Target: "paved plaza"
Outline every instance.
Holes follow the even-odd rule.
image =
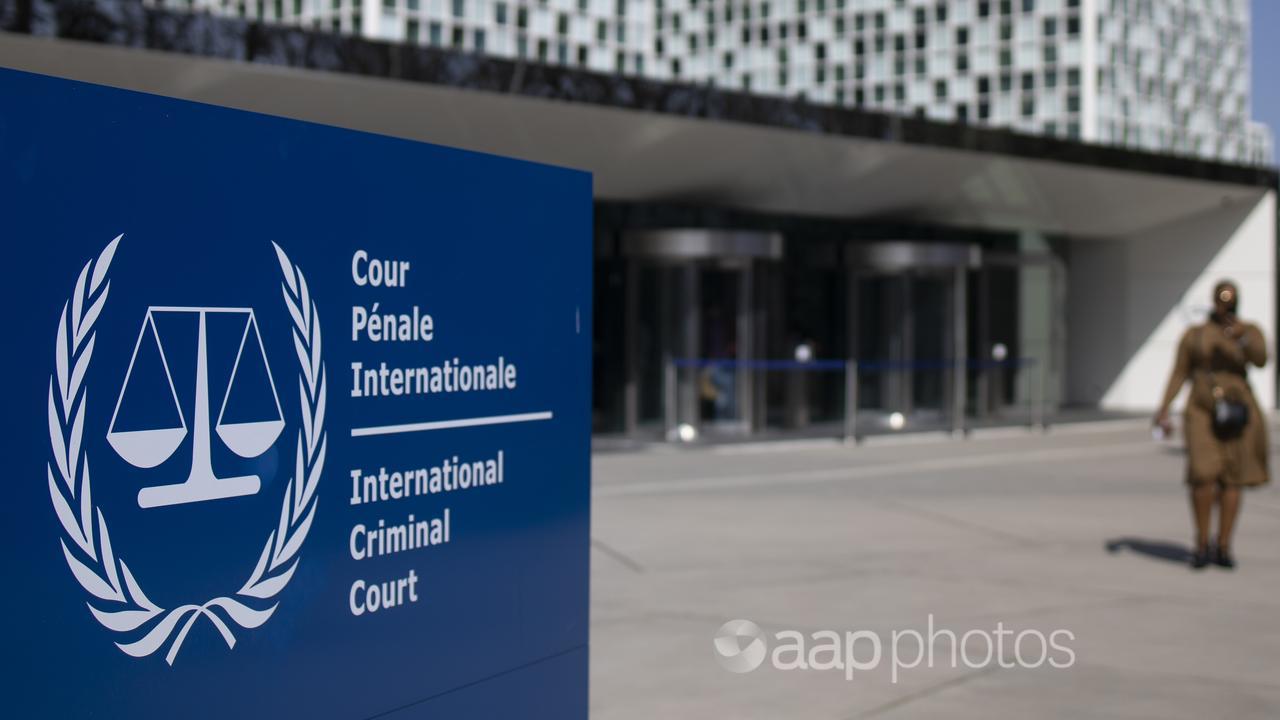
[[[1183,486],[1181,446],[1153,442],[1145,422],[1127,420],[1063,426],[1045,434],[1003,429],[963,441],[905,436],[852,447],[820,442],[597,454],[594,463],[591,649],[591,715],[594,720],[673,718],[1272,718],[1280,716],[1280,492],[1271,487],[1248,493],[1235,546],[1240,569],[1191,572],[1184,562],[1191,534]],[[768,659],[752,673],[733,674],[719,666],[712,641],[723,622],[741,618],[758,623],[773,650],[778,631],[873,632],[887,644],[895,631],[925,631],[931,614],[936,627],[955,631],[1069,631],[1074,661],[1070,668],[950,665],[951,642],[935,635],[935,666],[900,670],[896,683],[887,657],[878,667],[846,674],[840,670],[778,670]],[[910,662],[924,648],[904,634],[900,656]],[[870,644],[857,651],[866,663]]]

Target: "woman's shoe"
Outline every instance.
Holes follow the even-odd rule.
[[[1211,556],[1208,547],[1194,552],[1190,562],[1190,567],[1195,570],[1202,570],[1209,564]]]
[[[1215,564],[1226,569],[1233,569],[1237,566],[1232,554],[1228,549],[1218,548],[1215,554],[1214,559]]]

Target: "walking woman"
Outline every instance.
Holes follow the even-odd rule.
[[[1192,568],[1201,569],[1211,562],[1233,569],[1232,538],[1241,504],[1242,488],[1258,486],[1268,483],[1268,436],[1266,424],[1245,375],[1250,364],[1262,367],[1267,361],[1266,341],[1256,325],[1239,320],[1236,314],[1239,297],[1237,286],[1225,280],[1214,287],[1214,310],[1207,322],[1186,330],[1179,344],[1175,364],[1154,422],[1168,435],[1171,430],[1168,408],[1186,381],[1190,380],[1191,388],[1184,415],[1184,432],[1187,455],[1187,479],[1196,532]],[[1210,545],[1210,524],[1215,501],[1220,506],[1217,545]]]

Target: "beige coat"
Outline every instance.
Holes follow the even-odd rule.
[[[1160,408],[1165,411],[1186,381],[1191,380],[1191,390],[1184,416],[1184,433],[1188,457],[1187,483],[1196,484],[1216,481],[1229,485],[1257,486],[1268,482],[1268,437],[1266,423],[1246,378],[1246,370],[1249,364],[1261,367],[1267,362],[1266,340],[1256,325],[1240,322],[1238,337],[1228,337],[1220,323],[1210,321],[1186,330],[1179,344],[1175,364]],[[1222,441],[1213,432],[1212,415],[1215,394],[1249,405],[1248,423],[1240,437]]]

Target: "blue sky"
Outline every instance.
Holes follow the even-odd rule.
[[[1275,0],[1252,0],[1252,66],[1253,110],[1254,119],[1267,123],[1274,132],[1280,132],[1280,48],[1276,35],[1280,28],[1280,3]]]

